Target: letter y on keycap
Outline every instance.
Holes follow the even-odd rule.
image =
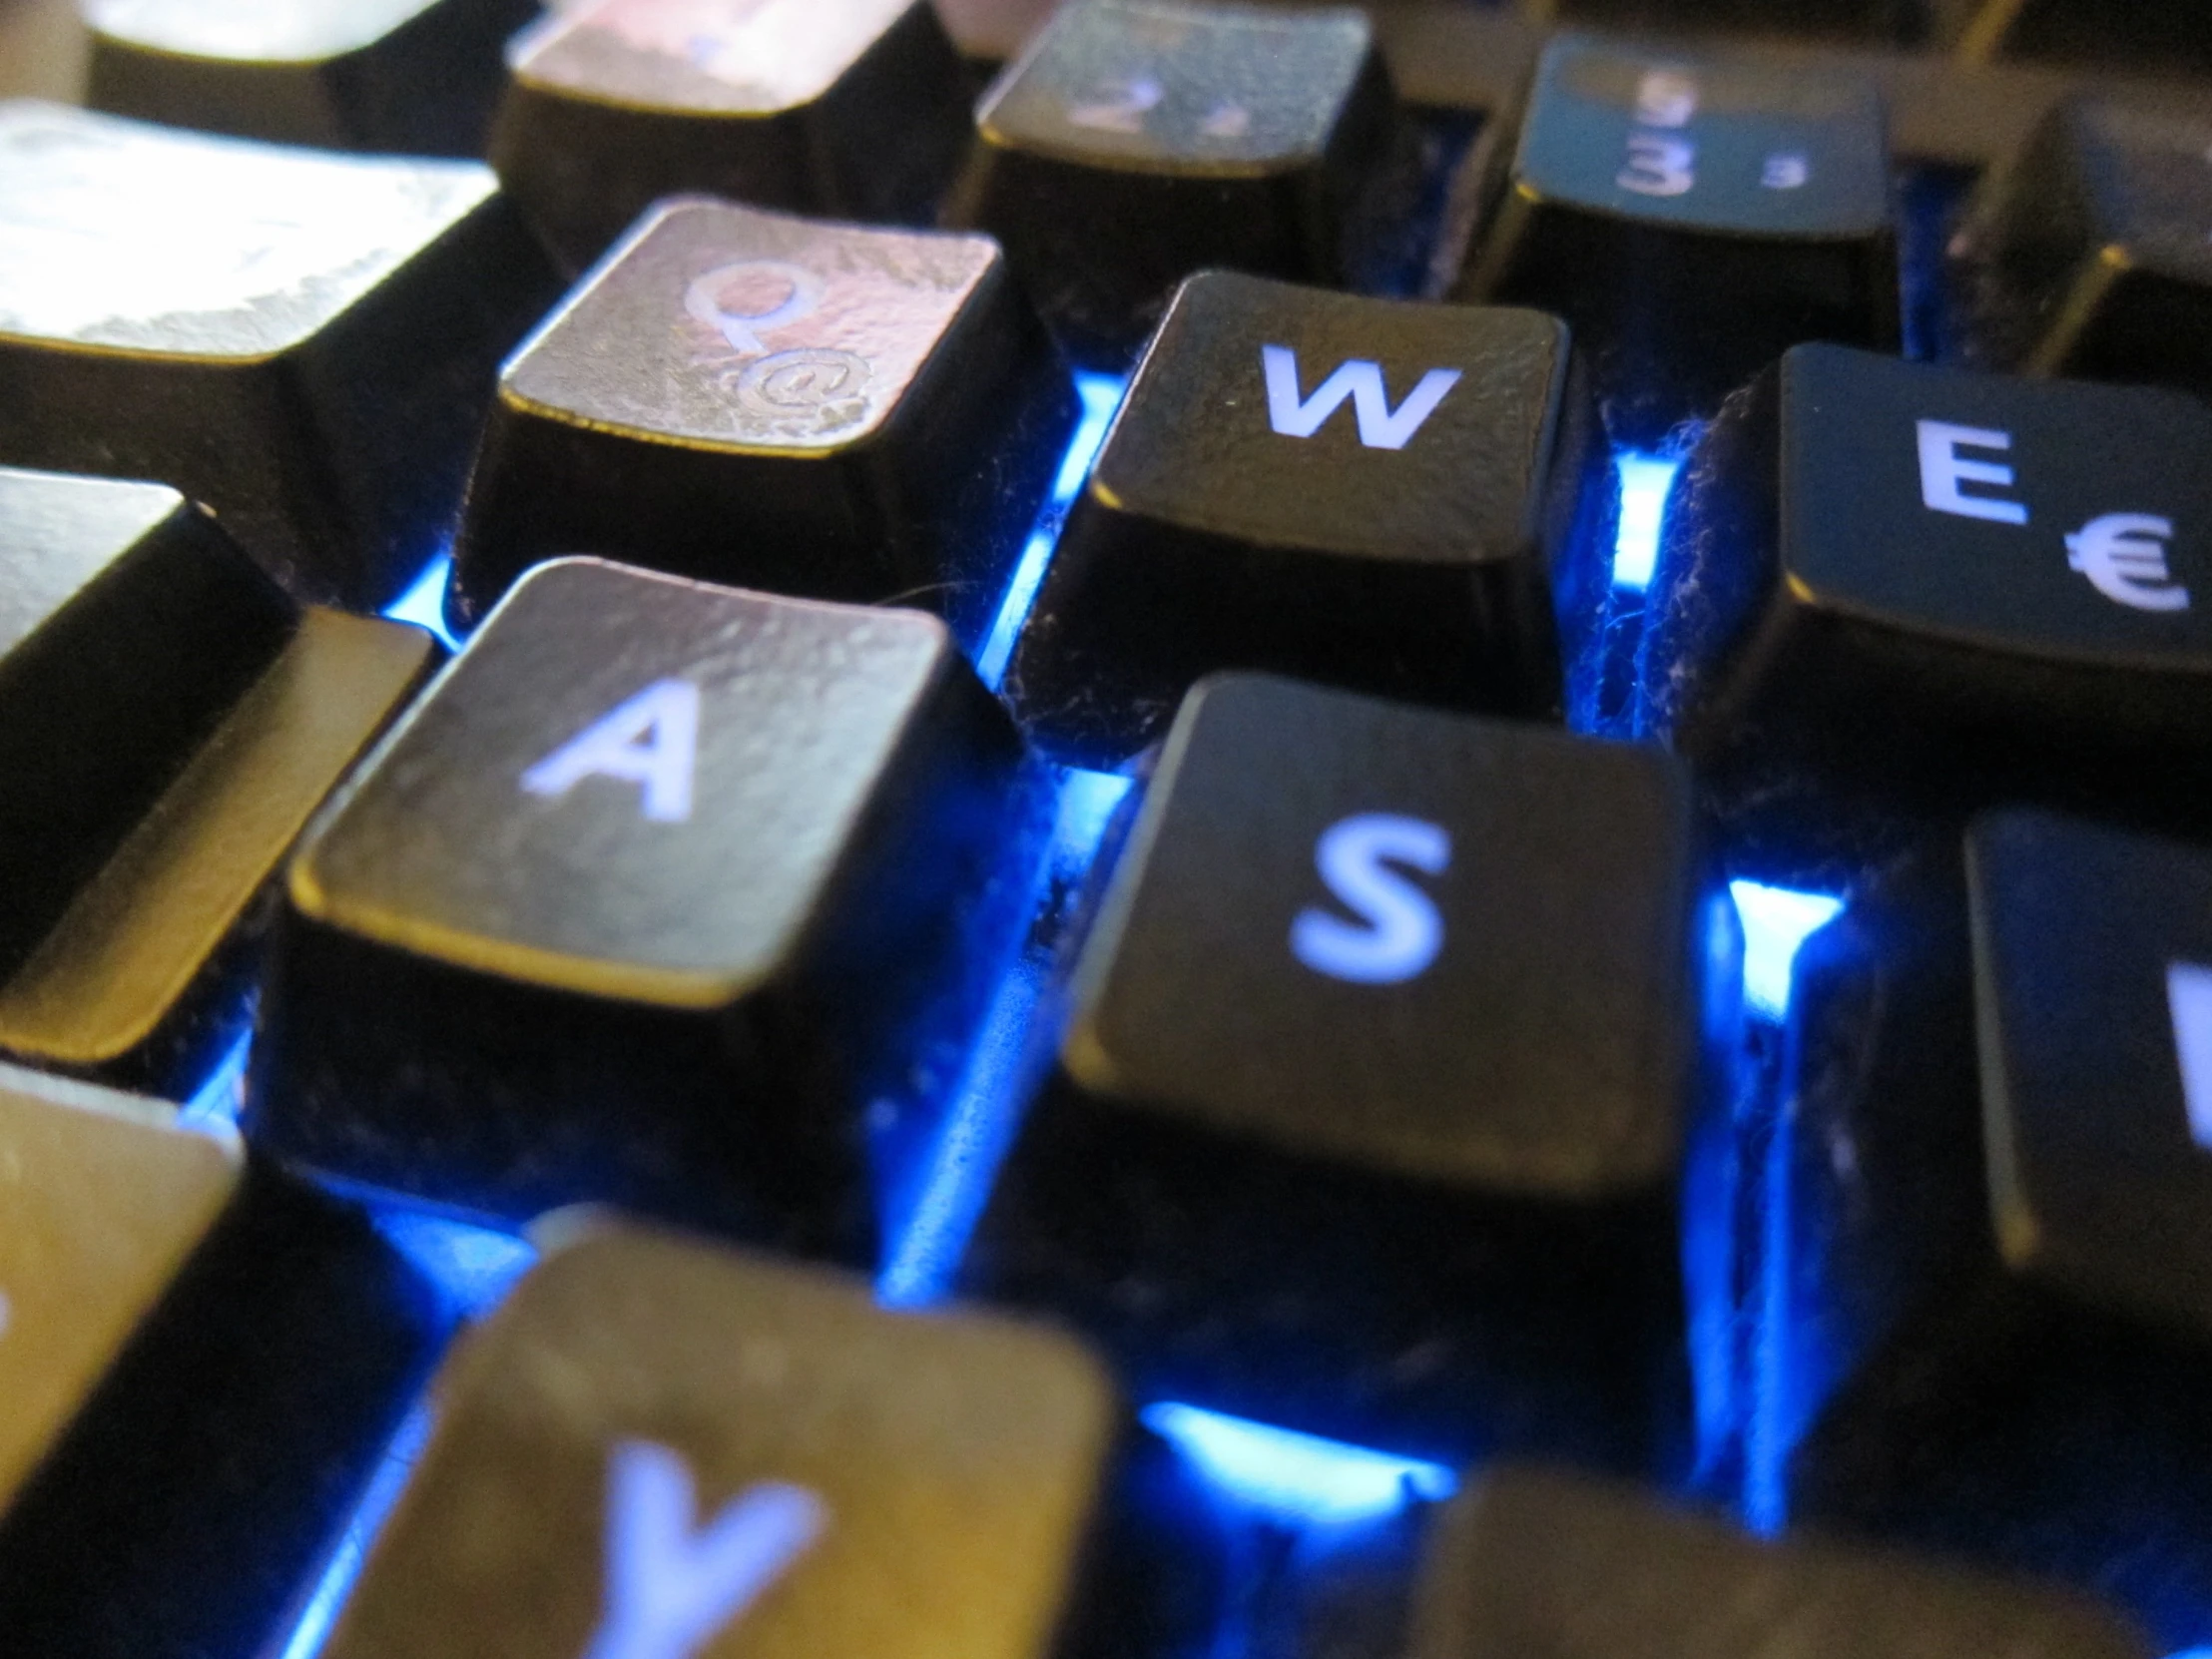
[[[828,1509],[812,1491],[782,1482],[758,1482],[734,1499],[701,1530],[693,1531],[696,1497],[691,1469],[679,1452],[654,1442],[631,1440],[616,1444],[609,1467],[606,1570],[607,1614],[584,1659],[689,1659],[789,1569],[827,1528]]]

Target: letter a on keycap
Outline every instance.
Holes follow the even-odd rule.
[[[614,1447],[608,1476],[606,1574],[607,1615],[583,1659],[690,1659],[788,1570],[825,1531],[829,1515],[820,1497],[803,1487],[775,1481],[752,1484],[700,1530],[693,1530],[696,1497],[691,1469],[680,1452],[651,1441],[623,1441]]]
[[[526,793],[560,799],[587,777],[602,776],[641,785],[643,815],[652,822],[681,823],[690,818],[699,716],[699,690],[690,682],[674,678],[661,680],[628,700],[525,771],[521,782]]]
[[[1308,398],[1301,398],[1297,356],[1292,348],[1266,343],[1262,348],[1271,426],[1280,434],[1302,438],[1312,437],[1348,397],[1353,401],[1361,440],[1366,447],[1395,450],[1403,448],[1462,375],[1458,369],[1429,369],[1395,411],[1390,410],[1381,364],[1364,358],[1343,361]]]

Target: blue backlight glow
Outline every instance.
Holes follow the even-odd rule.
[[[450,650],[459,650],[460,642],[447,628],[444,615],[444,599],[454,565],[450,553],[440,553],[429,561],[407,589],[382,612],[387,619],[421,626],[434,635]]]
[[[1613,585],[1641,592],[1648,587],[1655,570],[1667,494],[1682,464],[1682,457],[1622,451],[1614,457],[1622,495],[1612,571]]]
[[[536,1250],[522,1238],[426,1212],[393,1207],[377,1209],[371,1219],[376,1232],[436,1288],[450,1310],[458,1316],[475,1320],[490,1312],[536,1260]]]
[[[1343,1524],[1386,1516],[1414,1500],[1438,1501],[1450,1497],[1458,1484],[1452,1471],[1439,1464],[1387,1454],[1175,1402],[1158,1402],[1140,1412],[1142,1422],[1173,1444],[1184,1459],[1218,1494],[1236,1504],[1296,1525]]]
[[[210,1074],[188,1097],[183,1107],[181,1122],[188,1125],[237,1122],[242,1108],[244,1081],[252,1046],[252,1030],[250,1025],[219,1060]]]
[[[1779,1022],[1788,1010],[1796,954],[1805,939],[1832,919],[1844,908],[1841,898],[1738,879],[1729,884],[1742,923],[1744,938],[1744,997],[1747,1010]]]
[[[427,1441],[433,1418],[427,1397],[411,1408],[396,1430],[336,1546],[315,1583],[288,1637],[276,1651],[277,1659],[312,1659],[321,1649],[337,1615],[360,1572],[367,1551],[396,1502]]]
[[[1002,681],[1015,641],[1036,598],[1069,506],[1086,477],[1128,383],[1125,377],[1079,371],[1073,378],[1083,411],[1053,481],[1052,491],[1021,554],[999,608],[976,659],[977,673],[995,691]]]

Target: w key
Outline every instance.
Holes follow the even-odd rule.
[[[544,565],[519,584],[310,833],[289,874],[289,902],[254,1058],[255,1133],[293,1161],[512,1221],[577,1199],[616,1202],[864,1257],[873,1238],[865,1161],[864,1109],[912,1060],[900,1046],[917,1008],[958,962],[962,910],[997,864],[1021,745],[933,618],[741,594],[585,559]]]
[[[1191,682],[1213,669],[1266,669],[1439,702],[1544,714],[1560,703],[1553,578],[1593,564],[1571,556],[1611,516],[1611,466],[1564,327],[1538,312],[1373,300],[1218,272],[1184,283],[1145,358],[1064,533],[1008,676],[1019,710],[1058,748],[1085,762],[1114,761],[1158,737]]]
[[[505,365],[459,540],[452,606],[463,625],[481,615],[530,563],[579,551],[705,579],[830,599],[911,598],[980,633],[1059,461],[1075,408],[1068,376],[988,238],[823,224],[698,198],[660,206]]]

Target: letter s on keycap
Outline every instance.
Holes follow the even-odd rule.
[[[1363,919],[1357,926],[1320,907],[1308,907],[1296,917],[1291,932],[1291,949],[1303,964],[1325,975],[1357,983],[1392,985],[1417,977],[1433,962],[1443,943],[1442,919],[1433,902],[1417,886],[1387,866],[1392,862],[1407,864],[1434,876],[1449,865],[1449,834],[1439,826],[1408,817],[1375,812],[1341,820],[1322,834],[1316,848],[1316,866],[1336,897]]]

